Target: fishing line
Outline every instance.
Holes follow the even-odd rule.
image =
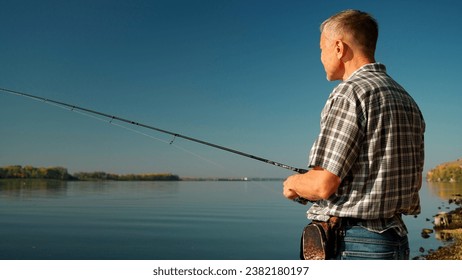
[[[173,140],[168,144],[172,144],[176,138],[180,138],[222,150],[263,162],[302,174],[307,172],[307,170],[290,166],[286,164],[281,163],[243,152],[198,139],[152,126],[109,114],[86,108],[38,96],[4,88],[0,88],[0,91],[10,94],[28,98],[39,101],[65,109],[68,109],[73,112],[78,112],[82,114],[88,114],[99,120],[99,116],[109,119],[109,123],[113,124],[114,119],[132,125],[156,131],[174,136]],[[307,200],[303,198],[296,198],[295,201],[306,204]]]
[[[197,154],[183,147],[173,143],[174,140],[170,141],[171,142],[155,137],[154,136],[132,128],[116,123],[112,122],[111,124],[113,125],[127,130],[150,138],[170,145],[175,148],[180,150],[193,156],[198,158],[211,164],[222,168],[224,169],[226,168],[222,165],[218,163]]]
[[[173,143],[176,138],[176,135],[171,141],[167,141],[133,128],[114,122],[114,116],[108,121],[105,119],[96,115],[85,112],[85,111],[76,110],[74,105],[70,110],[71,111],[76,113],[102,122],[111,124],[112,125],[129,131],[161,142],[173,146],[173,147],[191,155],[211,164],[226,169],[223,165],[201,156],[193,152]],[[64,110],[69,110],[69,108],[60,104],[51,103],[47,101],[43,100],[42,102],[49,104],[49,105],[57,107]]]

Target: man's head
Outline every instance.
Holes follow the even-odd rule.
[[[328,80],[333,80],[344,79],[346,74],[365,63],[374,62],[374,58],[378,34],[378,25],[375,19],[367,13],[355,10],[345,10],[329,18],[321,24],[321,38],[320,42],[321,52],[321,59],[326,71]]]

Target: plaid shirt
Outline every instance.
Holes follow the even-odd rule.
[[[321,131],[310,152],[309,167],[319,166],[340,177],[342,182],[337,191],[329,199],[318,201],[308,211],[308,219],[327,220],[329,216],[350,217],[364,220],[360,225],[372,231],[381,232],[394,227],[400,235],[405,235],[407,231],[400,214],[412,215],[420,213],[419,180],[423,170],[424,156],[424,138],[425,124],[420,110],[410,95],[386,73],[386,67],[379,63],[365,65],[353,73],[349,79],[339,84],[330,95],[321,114]]]

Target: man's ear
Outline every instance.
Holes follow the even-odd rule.
[[[338,59],[340,60],[344,57],[346,50],[347,46],[346,45],[343,41],[339,40],[336,40],[335,45],[335,52]]]

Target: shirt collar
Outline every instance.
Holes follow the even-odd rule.
[[[372,63],[366,64],[362,66],[351,74],[346,81],[349,80],[358,74],[362,72],[386,72],[386,68],[385,65],[378,62],[374,62],[376,63]]]

